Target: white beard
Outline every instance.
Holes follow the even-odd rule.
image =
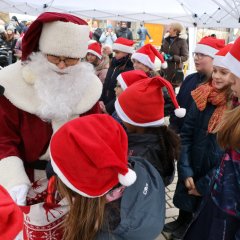
[[[87,75],[94,72],[93,66],[90,64],[81,62],[76,65],[68,67],[65,69],[61,70],[54,64],[50,63],[47,59],[41,52],[31,55],[31,60],[28,64],[31,69],[36,77],[34,84],[34,88],[39,99],[41,103],[37,110],[37,115],[41,118],[45,120],[54,120],[61,121],[68,120],[72,115],[80,114],[75,112],[77,104],[82,100],[82,96],[88,87]]]

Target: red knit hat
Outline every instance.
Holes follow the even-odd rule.
[[[214,58],[214,55],[221,49],[225,46],[225,40],[223,39],[218,39],[214,37],[206,37],[208,36],[204,37],[197,43],[195,50],[196,53],[201,53],[203,54],[211,57]]]
[[[223,65],[223,60],[226,54],[229,52],[233,45],[232,43],[229,44],[225,46],[225,47],[221,49],[216,53],[214,57],[213,64],[215,66],[217,66],[225,68],[224,63]]]
[[[161,66],[163,69],[167,68],[167,63],[164,59],[162,55],[157,51],[155,47],[154,48],[151,44],[147,44],[145,45],[139,49],[132,55],[131,59],[134,59],[140,62],[150,68],[154,70],[155,68],[154,61],[155,63],[155,57],[159,58],[159,59],[161,62]]]
[[[100,59],[102,58],[101,51],[101,44],[97,42],[95,42],[90,44],[89,43],[87,52],[90,53],[91,53],[96,56]]]
[[[75,119],[67,123],[56,132],[53,136],[50,145],[51,161],[54,171],[66,186],[81,195],[89,198],[100,197],[106,193],[119,183],[125,186],[129,186],[134,183],[136,179],[136,175],[134,171],[128,168],[128,164],[127,151],[128,151],[127,136],[123,128],[110,116],[103,114],[94,114]]]
[[[148,77],[144,71],[140,70],[132,70],[130,71],[124,72],[120,74],[117,76],[117,80],[121,86],[122,89],[124,90],[131,85],[136,82],[140,80],[148,78]]]
[[[156,77],[142,80],[132,85],[125,90],[118,98],[115,103],[115,108],[118,115],[123,121],[135,126],[147,127],[152,126],[160,126],[164,124],[164,99],[162,89],[164,87],[166,87],[168,91],[173,103],[175,107],[175,112],[176,116],[180,117],[184,117],[186,113],[186,109],[180,108],[176,99],[174,91],[170,82],[159,76]]]
[[[225,57],[223,61],[224,66],[228,69],[235,75],[239,78],[240,78],[240,36],[234,43],[228,54]]]
[[[23,214],[19,207],[17,206],[8,193],[1,185],[0,187],[0,239],[15,239],[15,238],[23,228]]]
[[[22,61],[27,60],[27,57],[33,52],[41,51],[46,54],[50,54],[58,56],[62,56],[76,58],[80,58],[85,57],[87,51],[89,36],[89,28],[87,22],[75,16],[69,14],[53,12],[45,12],[38,17],[30,26],[28,30],[24,36],[22,42]]]
[[[130,40],[120,37],[121,38],[117,38],[117,39],[114,43],[112,47],[113,51],[115,50],[120,51],[126,53],[130,53],[131,55],[134,51],[134,48],[133,47],[134,41]]]

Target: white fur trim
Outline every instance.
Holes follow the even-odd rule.
[[[227,53],[227,54],[224,58],[222,62],[224,67],[228,69],[235,75],[239,78],[240,78],[240,61],[235,58],[235,57],[230,54],[232,53]]]
[[[18,108],[30,113],[36,114],[37,109],[40,104],[40,101],[37,96],[32,84],[28,84],[26,80],[23,75],[22,71],[26,66],[22,66],[20,61],[6,67],[0,71],[0,83],[5,89],[4,94],[7,99],[14,105]],[[82,98],[80,102],[74,110],[75,114],[80,114],[85,112],[92,108],[97,101],[100,97],[102,92],[102,84],[99,78],[93,72],[91,75],[86,65],[86,71],[88,72],[88,76],[83,83],[89,85]],[[90,63],[79,63],[88,65]]]
[[[41,35],[39,41],[39,48],[42,52],[46,54],[50,54],[58,56],[62,56],[76,58],[81,58],[85,57],[88,48],[89,34],[89,25],[80,25],[70,22],[54,21],[56,22],[46,23],[43,26]]]
[[[54,171],[64,184],[69,188],[75,192],[81,195],[82,196],[90,198],[94,198],[103,196],[104,195],[109,191],[112,189],[110,189],[104,193],[100,195],[95,196],[91,196],[86,193],[83,192],[78,189],[73,185],[72,185],[62,172],[59,168],[54,161],[54,158],[53,160],[52,156],[50,152],[51,164],[52,166]]]
[[[131,59],[135,59],[146,66],[153,70],[155,70],[155,66],[153,62],[150,59],[148,55],[141,53],[136,52],[132,55]]]
[[[0,184],[8,190],[9,190],[13,187],[18,185],[25,184],[30,185],[30,181],[25,171],[24,166],[22,161],[19,157],[15,156],[9,156],[11,157],[7,157],[0,160]]]
[[[166,69],[168,66],[168,64],[165,60],[164,63],[161,64],[161,68],[164,69]]]
[[[122,89],[125,90],[127,89],[127,86],[124,80],[125,79],[123,79],[121,74],[120,73],[117,77],[117,80],[121,86]]]
[[[123,121],[135,126],[146,127],[155,127],[162,126],[164,123],[164,118],[160,119],[156,121],[145,123],[138,123],[133,121],[125,114],[120,105],[118,99],[117,99],[115,103],[115,109],[118,115]]]
[[[216,55],[215,54],[213,61],[213,65],[216,66],[225,68],[224,64],[223,63],[224,56]]]
[[[184,108],[178,108],[174,110],[175,115],[180,118],[183,118],[186,114],[186,109]]]
[[[197,44],[195,50],[196,53],[200,53],[211,57],[214,58],[214,56],[219,50],[207,45],[201,44]]]
[[[27,84],[33,85],[35,81],[36,77],[28,66],[24,66],[22,69],[22,74],[23,78]]]
[[[127,46],[122,44],[116,43],[114,43],[112,47],[113,51],[115,50],[120,51],[126,53],[132,54],[134,51],[134,47]]]
[[[119,174],[118,173],[118,177],[119,181],[122,185],[127,187],[131,185],[136,181],[137,177],[136,173],[132,169],[128,169],[128,171],[125,175]]]
[[[87,53],[91,53],[96,56],[100,59],[102,59],[102,55],[101,55],[95,51],[90,49],[89,50],[88,48]]]

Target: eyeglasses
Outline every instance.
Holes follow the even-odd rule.
[[[207,56],[208,55],[205,55],[201,53],[199,53],[193,52],[193,58],[199,59],[200,60]]]
[[[56,65],[57,65],[62,61],[64,62],[66,66],[72,66],[78,63],[79,59],[80,58],[67,58],[51,55],[47,54],[47,57],[48,61]]]

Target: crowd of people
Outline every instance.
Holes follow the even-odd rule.
[[[143,44],[144,38],[151,37],[142,24],[139,32],[141,44],[135,52],[131,31],[127,27],[127,23],[123,21],[114,34],[113,25],[108,25],[106,31],[95,35],[98,39],[89,41],[90,32],[86,21],[70,14],[51,12],[44,12],[24,31],[20,24],[15,24],[14,36],[22,28],[21,51],[20,60],[0,70],[0,239],[9,239],[104,240],[110,239],[143,240],[156,239],[162,231],[170,233],[173,239],[196,240],[229,240],[240,239],[240,154],[239,150],[240,112],[239,108],[240,86],[240,38],[230,44],[216,37],[208,36],[203,38],[197,43],[193,56],[197,72],[189,75],[183,80],[182,65],[188,58],[188,48],[185,33],[182,24],[172,23],[159,51],[151,44]],[[172,183],[176,170],[178,174],[178,180],[173,200],[174,204],[179,210],[179,216],[175,221],[165,224],[165,187]],[[166,106],[171,105],[169,126],[165,124]],[[157,70],[155,64],[156,57],[161,62],[161,71]],[[10,23],[3,32],[10,35]],[[175,92],[176,87],[181,87],[177,96]]]

